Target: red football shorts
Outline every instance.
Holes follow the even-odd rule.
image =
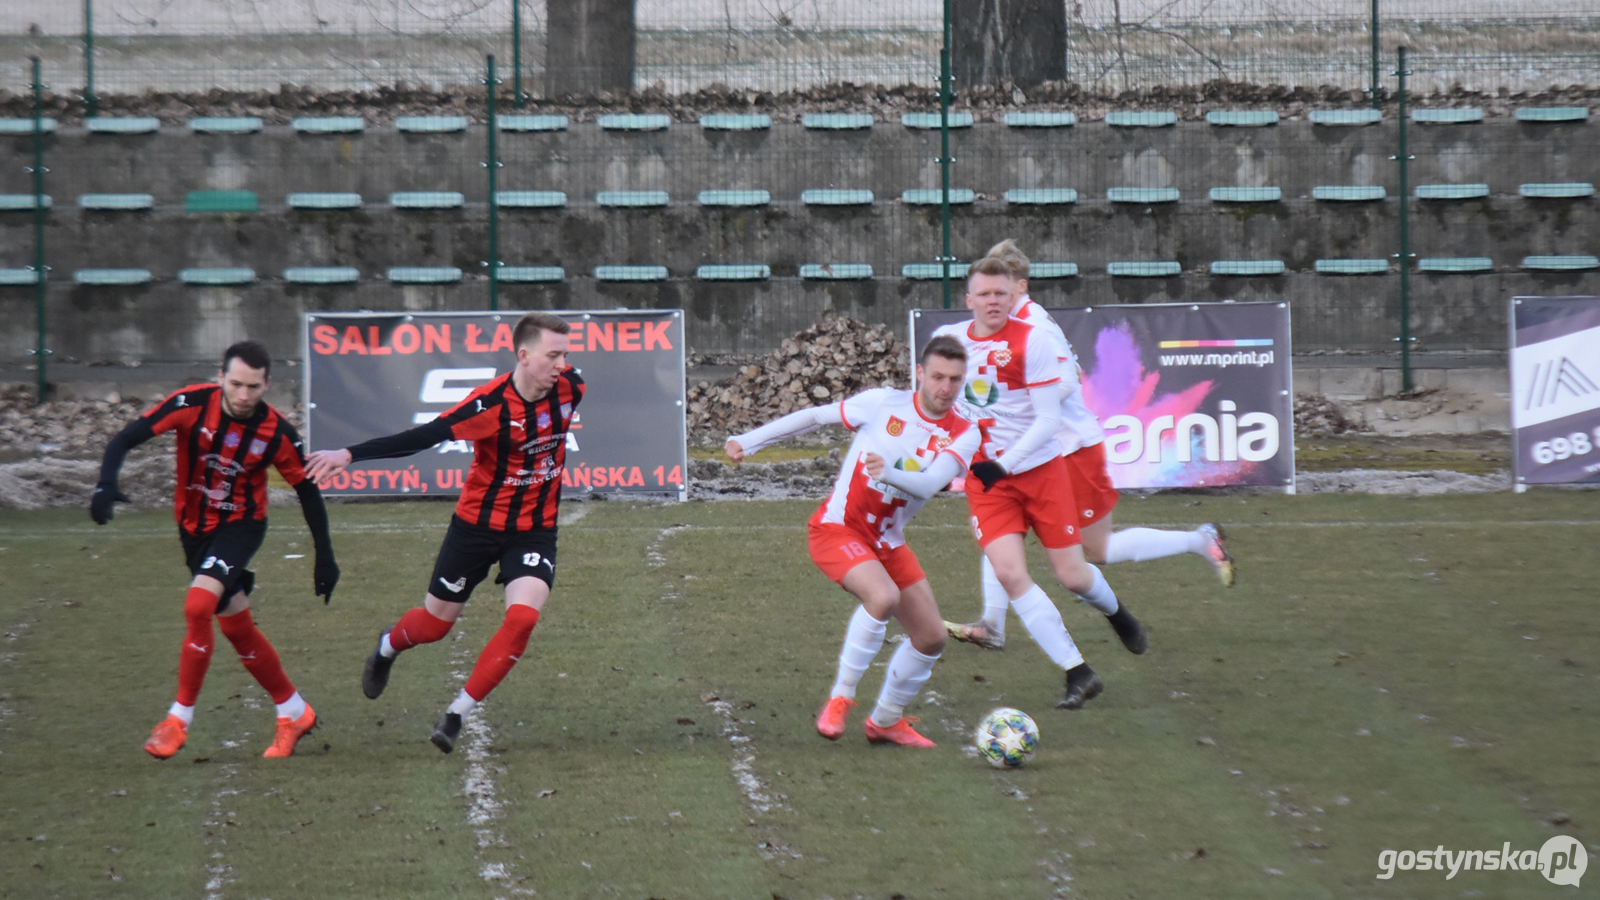
[[[1031,528],[1045,547],[1055,549],[1081,544],[1071,479],[1062,457],[1055,457],[1045,464],[1004,478],[986,492],[977,478],[968,478],[966,494],[978,543],[984,547],[997,538],[1009,534],[1024,534]]]
[[[829,579],[841,584],[848,571],[865,562],[875,560],[882,564],[898,588],[904,589],[927,578],[916,556],[906,544],[891,549],[883,546],[873,547],[874,540],[844,525],[812,522],[808,526],[808,541],[811,559]]]
[[[1106,462],[1104,441],[1081,449],[1064,457],[1072,487],[1077,514],[1077,522],[1080,530],[1099,520],[1110,516],[1121,494],[1112,486]]]

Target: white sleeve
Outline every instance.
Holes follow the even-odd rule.
[[[1009,473],[1008,461],[1020,462],[1029,458],[1055,436],[1061,427],[1060,410],[1062,396],[1059,382],[1053,381],[1047,384],[1029,391],[1035,417],[1033,424],[1009,447],[1004,448],[1001,458],[997,461]]]
[[[917,472],[909,472],[887,466],[876,480],[892,486],[920,500],[926,500],[950,483],[963,469],[962,462],[950,453],[940,453],[928,469]]]
[[[738,442],[748,456],[764,448],[782,440],[811,432],[825,426],[846,424],[843,418],[843,402],[798,410],[743,434],[731,436],[729,440]]]

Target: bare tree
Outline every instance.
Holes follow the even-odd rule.
[[[1026,89],[1047,81],[1065,80],[1066,38],[1066,8],[1061,0],[956,0],[952,5],[952,72],[957,87],[1010,84]]]

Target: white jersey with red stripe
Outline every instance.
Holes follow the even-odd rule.
[[[1074,350],[1059,325],[1044,308],[1025,294],[1011,315],[1045,331],[1056,345],[1061,362],[1061,376],[1063,387],[1061,406],[1062,427],[1057,436],[1063,455],[1069,455],[1079,449],[1101,443],[1104,439],[1104,431],[1097,418],[1084,401],[1081,389],[1082,370]]]
[[[1053,437],[1019,459],[1006,455],[1035,422],[1036,414],[1030,390],[1048,388],[1055,390],[1061,375],[1055,346],[1045,331],[1012,316],[1000,330],[982,339],[973,334],[974,320],[944,325],[934,331],[933,336],[948,335],[959,339],[967,351],[967,378],[959,404],[963,414],[977,421],[984,437],[977,459],[1001,461],[1009,472],[1019,473],[1041,465],[1062,453],[1058,441]]]
[[[876,536],[878,544],[891,548],[905,544],[902,528],[926,502],[889,485],[867,477],[863,456],[872,452],[883,458],[886,466],[914,472],[928,468],[940,453],[951,453],[965,470],[979,446],[980,433],[975,424],[952,409],[939,419],[930,418],[922,410],[915,391],[880,388],[862,392],[832,406],[837,407],[840,422],[855,433],[831,492],[812,517],[811,522],[847,525],[865,536]]]

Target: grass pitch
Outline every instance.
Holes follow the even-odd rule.
[[[891,648],[862,683],[862,706],[838,744],[816,737],[811,721],[828,688],[851,602],[810,566],[803,543],[811,502],[568,506],[556,592],[523,660],[477,715],[454,755],[438,754],[426,737],[499,619],[499,590],[485,584],[447,640],[403,655],[381,700],[361,697],[358,671],[378,631],[419,599],[450,508],[438,503],[335,505],[331,511],[344,579],[327,608],[310,594],[309,541],[294,510],[281,510],[257,559],[256,617],[322,722],[290,761],[261,760],[272,729],[272,707],[221,638],[187,747],[164,763],[139,748],[173,696],[185,574],[169,516],[127,513],[99,529],[79,510],[0,514],[0,897],[834,897],[1531,897],[1560,891],[1535,872],[1404,872],[1376,880],[1381,849],[1536,849],[1557,832],[1599,845],[1600,628],[1595,615],[1600,509],[1592,492],[1414,498],[1357,496],[1125,498],[1119,524],[1223,522],[1240,563],[1240,586],[1224,591],[1196,557],[1107,567],[1110,582],[1152,631],[1148,655],[1127,655],[1100,617],[1039,575],[1109,690],[1080,713],[1053,710],[1062,682],[1013,617],[1004,654],[951,644],[914,709],[937,751],[869,747],[858,730]],[[933,501],[909,532],[948,618],[974,617],[977,556],[959,499]],[[1029,767],[998,773],[963,751],[971,725],[1002,703],[1032,712],[1044,737]]]

